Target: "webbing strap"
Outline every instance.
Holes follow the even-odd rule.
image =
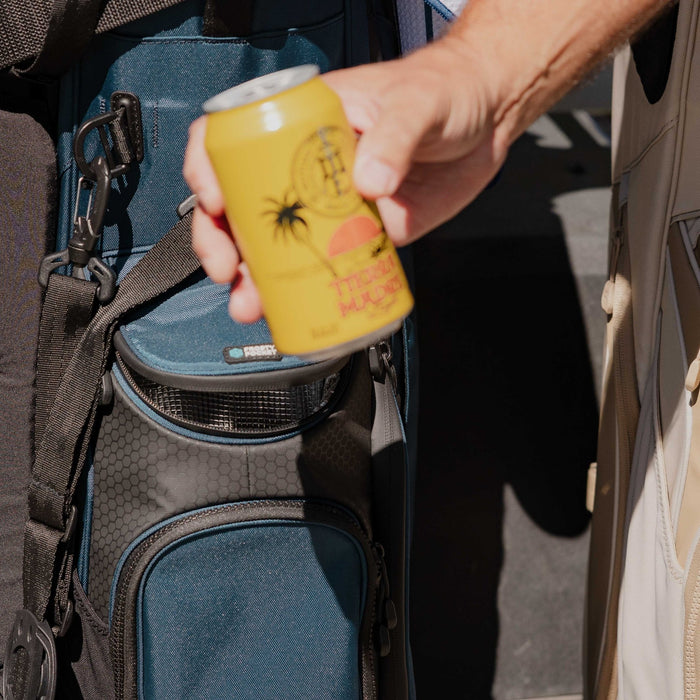
[[[50,410],[68,363],[93,316],[98,286],[95,282],[55,274],[50,275],[42,306],[38,340],[37,357],[35,416],[34,434],[35,452],[39,447]]]
[[[41,46],[31,65],[18,70],[19,74],[50,76],[58,76],[70,67],[88,46],[95,32],[102,0],[53,0]]]
[[[25,530],[24,589],[25,607],[41,620],[49,617],[48,605],[59,582],[55,584],[57,571],[66,569],[64,539],[75,491],[83,468],[99,401],[100,382],[108,361],[113,334],[118,321],[128,312],[156,298],[181,283],[200,267],[191,247],[191,215],[187,215],[151,249],[122,281],[113,301],[99,309],[81,337],[61,379],[38,446],[29,489],[29,518]]]
[[[22,74],[54,76],[60,75],[77,59],[95,34],[99,34],[179,3],[183,0],[31,0],[30,0],[3,0],[0,4],[0,70],[20,65]]]

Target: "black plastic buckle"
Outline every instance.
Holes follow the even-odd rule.
[[[46,620],[39,622],[35,615],[26,609],[17,612],[12,630],[8,641],[4,660],[3,687],[4,700],[53,700],[55,696],[57,672],[57,659],[55,642],[50,626]],[[16,674],[23,673],[22,695],[15,695],[10,683]]]
[[[94,181],[82,176],[79,180],[73,218],[73,234],[65,250],[45,256],[40,264],[39,273],[39,283],[43,288],[47,287],[50,274],[58,268],[72,263],[74,267],[74,276],[84,276],[76,274],[77,268],[86,268],[98,283],[97,297],[102,304],[109,302],[116,294],[116,275],[112,269],[102,261],[100,257],[94,254],[94,249],[101,235],[110,192],[111,177],[108,164],[104,156],[97,156],[90,165],[95,176]],[[79,215],[80,206],[82,195],[85,190],[89,192],[85,215]]]
[[[105,304],[112,300],[116,294],[117,282],[117,275],[100,257],[92,256],[85,267],[98,282],[97,297],[101,304]],[[41,287],[47,289],[49,278],[52,272],[71,263],[69,249],[64,250],[45,256],[40,263],[38,281]]]
[[[105,304],[112,300],[116,294],[117,282],[116,274],[100,257],[92,256],[85,267],[98,282],[97,297],[101,304]],[[64,250],[45,256],[40,263],[38,281],[41,287],[47,289],[49,278],[52,272],[71,263],[69,249]]]
[[[68,248],[64,250],[49,254],[42,258],[39,268],[38,279],[39,284],[44,290],[48,286],[49,276],[57,269],[69,265],[71,261],[70,260]]]

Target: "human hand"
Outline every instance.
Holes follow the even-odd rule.
[[[354,173],[355,184],[362,195],[376,201],[387,233],[397,246],[409,243],[455,215],[483,189],[498,171],[506,155],[507,146],[496,139],[486,73],[478,69],[476,58],[467,55],[461,45],[448,39],[436,43],[402,59],[333,72],[322,77],[339,94],[351,126],[360,134]],[[245,264],[241,262],[224,215],[224,200],[204,148],[205,117],[193,123],[185,157],[184,176],[199,202],[193,217],[193,246],[207,274],[216,282],[233,284],[229,309],[233,318],[242,322],[254,321],[262,315],[261,302]],[[474,66],[473,72],[465,71],[465,61]]]

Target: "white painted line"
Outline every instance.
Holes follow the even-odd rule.
[[[588,133],[597,145],[606,148],[610,148],[611,142],[609,137],[600,127],[590,113],[584,110],[573,110],[572,115],[583,129]],[[561,699],[552,699],[559,700]]]

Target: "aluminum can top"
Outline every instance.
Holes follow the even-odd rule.
[[[243,106],[266,99],[313,79],[320,73],[318,66],[311,64],[304,64],[261,76],[233,87],[212,97],[203,104],[203,110],[207,113],[213,113],[227,110]]]

